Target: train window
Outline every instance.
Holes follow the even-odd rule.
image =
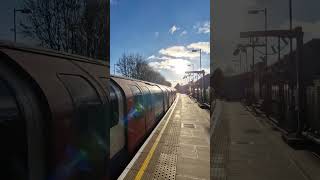
[[[106,160],[109,156],[106,147],[109,147],[109,126],[106,120],[109,116],[107,111],[109,111],[108,104],[102,104],[97,92],[95,89],[87,80],[80,76],[72,75],[59,75],[60,78],[71,96],[75,109],[73,120],[69,123],[73,133],[72,142],[68,145],[67,156],[71,155],[70,161],[75,161],[70,153],[77,153],[86,154],[87,159],[78,163],[78,165],[74,167],[76,172],[74,178],[75,179],[81,179],[81,177],[92,177],[92,179],[100,179],[106,174],[105,170]],[[88,171],[88,169],[93,169],[92,171]]]
[[[105,90],[109,95],[110,101],[109,99],[110,103],[111,120],[110,126],[113,127],[119,123],[120,122],[118,121],[123,119],[123,112],[124,106],[123,97],[119,88],[119,87],[114,84],[115,83],[105,78],[100,78],[102,82],[103,86],[103,87]]]
[[[110,103],[110,112],[111,116],[110,131],[110,158],[113,158],[120,150],[124,148],[125,144],[125,135],[124,114],[124,105],[123,96],[121,92],[120,87],[117,86],[115,82],[105,78],[100,78],[100,79],[105,90],[109,95],[110,99],[109,101]]]
[[[15,98],[11,91],[4,81],[0,80],[0,136],[1,140],[0,157],[0,179],[26,179],[28,176],[28,159],[27,144],[26,127],[26,123],[23,118],[22,118]]]
[[[115,85],[112,83],[110,83],[110,93],[111,105],[114,106],[114,112],[111,112],[114,114],[112,124],[112,126],[118,124],[119,122],[119,120],[123,120],[123,105],[124,107],[122,95],[119,88]]]
[[[153,88],[152,98],[155,103],[155,109],[156,117],[160,117],[161,114],[163,110],[163,100],[161,90],[160,91],[159,87],[155,86]]]
[[[74,103],[77,106],[75,107],[79,107],[83,105],[94,104],[101,104],[100,98],[98,96],[97,92],[89,83],[89,82],[80,76],[72,75],[60,75],[60,77],[70,93]]]
[[[147,109],[151,110],[149,109],[152,109],[151,103],[152,105],[151,100],[151,95],[150,90],[146,87],[142,87],[142,88],[144,95],[144,105]]]
[[[130,86],[131,91],[133,95],[134,100],[134,104],[133,108],[134,112],[137,112],[133,114],[135,118],[141,117],[143,114],[145,107],[143,105],[143,99],[142,94],[138,87],[136,86]]]
[[[114,112],[112,112],[113,124],[110,133],[110,157],[112,157],[122,149],[124,148],[125,144],[125,134],[124,115],[123,117],[124,109],[124,104],[123,97],[121,93],[120,88],[113,83],[110,83],[110,89],[112,89],[110,92],[111,99],[114,99],[114,97],[117,102],[116,104],[111,104],[111,106],[114,106]]]
[[[110,102],[111,114],[112,112],[111,117],[112,117],[111,120],[111,127],[115,126],[118,122],[118,108],[119,104],[118,106],[117,96],[114,88],[110,86],[109,90]]]

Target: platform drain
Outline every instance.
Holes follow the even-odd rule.
[[[186,128],[195,128],[194,124],[183,123],[183,127]]]
[[[245,145],[251,145],[256,144],[254,142],[250,141],[234,141],[230,143],[232,144]]]
[[[177,155],[161,153],[155,170],[154,173],[153,180],[173,180],[175,179],[176,171]]]

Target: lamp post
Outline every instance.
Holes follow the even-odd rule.
[[[258,14],[262,12],[263,12],[265,17],[265,21],[264,25],[265,27],[265,31],[267,31],[267,8],[263,8],[265,9],[251,10],[250,11],[249,9],[248,14]],[[268,56],[268,47],[267,36],[265,36],[265,66],[267,66]]]
[[[290,30],[292,30],[292,0],[289,0],[289,14],[290,26]]]
[[[289,0],[289,26],[291,32],[292,30],[292,0]],[[292,54],[293,48],[292,43],[292,39],[290,36],[290,60],[292,60]]]
[[[14,30],[13,28],[14,34],[14,42],[16,42],[16,13],[19,12],[23,13],[24,14],[29,14],[33,12],[29,9],[24,8],[26,9],[15,9],[14,7]]]
[[[194,64],[193,63],[188,65],[189,67],[192,66],[192,71],[194,71]],[[194,82],[194,76],[192,74],[192,79]]]
[[[192,52],[199,52],[200,54],[200,71],[202,67],[201,66],[201,58],[202,52],[201,54],[202,50],[200,49],[193,49]]]
[[[248,64],[247,60],[248,62],[247,55],[247,51],[246,47],[241,47],[241,52],[245,53],[245,69],[244,67],[245,72],[248,72]]]
[[[201,79],[201,84],[202,84],[200,88],[201,92],[201,101],[204,102],[203,96],[204,94],[204,74],[203,72],[202,81]],[[193,49],[192,52],[199,52],[200,54],[200,72],[202,68],[201,65],[201,60],[202,50],[200,49]],[[201,89],[202,87],[202,91]]]

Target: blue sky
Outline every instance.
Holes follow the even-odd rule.
[[[191,50],[195,48],[201,48],[203,52],[202,55],[202,68],[209,72],[209,55],[210,51],[209,47],[210,31],[210,0],[111,0],[111,22],[110,26],[111,30],[111,39],[110,44],[111,52],[110,61],[111,73],[113,73],[114,64],[118,61],[119,57],[124,53],[138,53],[144,56],[148,61],[151,66],[165,76],[165,78],[174,84],[180,82],[186,70],[192,70],[192,66],[187,66],[193,63],[195,69],[199,69],[199,53],[192,53]]]

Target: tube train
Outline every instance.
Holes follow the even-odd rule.
[[[0,179],[25,179],[40,180],[47,179],[51,180],[70,179],[113,179],[132,157],[141,144],[166,112],[175,99],[177,93],[172,88],[152,83],[119,77],[110,77],[108,63],[78,56],[44,49],[36,49],[2,42],[0,46],[0,131],[1,145],[0,164],[1,168]]]
[[[253,72],[248,72],[237,75],[225,77],[221,76],[219,78],[223,83],[218,89],[219,95],[229,99],[242,99],[249,104],[253,105],[259,109],[267,115],[271,121],[283,131],[285,135],[292,134],[296,134],[301,141],[310,140],[316,144],[320,144],[320,60],[319,62],[320,56],[319,52],[320,48],[320,39],[314,39],[303,45],[303,56],[301,68],[301,76],[302,82],[300,86],[302,90],[300,103],[301,113],[300,119],[298,117],[297,108],[298,94],[296,76],[296,61],[290,59],[290,54],[286,55],[281,59],[272,65],[266,68],[263,68],[262,64],[256,64]],[[296,58],[296,52],[294,51],[291,56]]]

